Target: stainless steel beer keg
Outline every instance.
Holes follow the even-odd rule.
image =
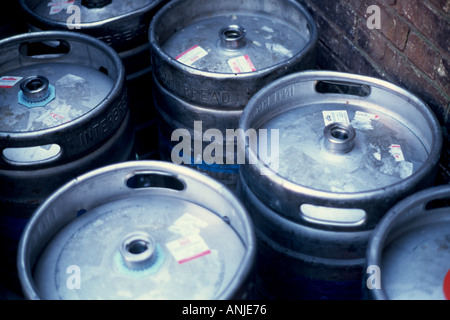
[[[197,299],[251,299],[252,281],[255,252],[255,242],[252,224],[244,206],[223,184],[190,168],[161,161],[132,161],[97,169],[71,181],[53,193],[31,218],[24,232],[19,246],[18,261],[19,276],[27,299],[168,299],[172,300]]]
[[[361,295],[361,282],[366,246],[371,232],[382,217],[393,205],[406,196],[433,184],[442,146],[442,138],[439,124],[434,114],[422,101],[404,89],[382,80],[351,74],[327,71],[305,71],[284,77],[266,86],[253,97],[243,112],[240,123],[242,133],[239,140],[245,151],[246,163],[240,167],[240,198],[247,204],[260,240],[259,263],[263,291],[276,298],[302,298],[359,299]]]
[[[450,185],[440,185],[431,187],[411,195],[396,204],[382,219],[372,234],[367,249],[365,288],[366,298],[375,299],[408,300],[450,300]]]
[[[25,14],[31,31],[50,30],[58,30],[79,32],[93,36],[108,44],[119,54],[125,67],[129,104],[132,124],[135,130],[136,140],[136,155],[139,159],[149,154],[157,154],[158,138],[156,127],[156,112],[151,99],[152,73],[148,39],[148,30],[150,22],[156,11],[168,0],[48,0],[44,1],[36,0],[20,0],[20,4]],[[141,142],[144,138],[145,142]]]
[[[70,1],[62,0],[50,0],[46,1],[34,0],[18,0],[28,19],[28,23],[31,31],[42,30],[57,30],[81,32],[95,37],[105,42],[118,52],[123,61],[128,79],[133,79],[144,73],[151,71],[150,62],[148,55],[148,47],[147,33],[150,22],[154,14],[164,0],[124,0],[120,1],[114,0],[74,0]]]
[[[239,165],[235,156],[233,131],[238,128],[239,116],[251,97],[265,85],[286,74],[314,67],[316,45],[318,37],[316,25],[308,12],[297,1],[285,0],[255,1],[209,1],[201,0],[180,1],[176,0],[168,2],[155,16],[150,25],[149,36],[155,86],[155,104],[160,120],[160,151],[163,159],[192,166],[218,179],[234,189]],[[182,149],[179,143],[183,141],[190,141]]]
[[[130,127],[123,64],[115,51],[102,42],[90,36],[64,31],[49,31],[17,35],[0,41],[0,218],[2,253],[5,258],[1,268],[16,274],[16,254],[19,238],[28,219],[37,207],[59,186],[85,172],[101,166],[130,159],[132,155],[133,137]]]

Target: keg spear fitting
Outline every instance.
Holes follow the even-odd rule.
[[[156,241],[148,234],[144,232],[137,232],[129,235],[124,239],[119,249],[124,262],[127,267],[133,270],[140,270],[145,269],[153,265],[155,261],[156,257]]]
[[[55,99],[56,94],[55,91],[55,87],[49,84],[49,80],[43,76],[31,76],[22,80],[20,84],[20,90],[18,94],[18,103],[19,103],[29,108],[40,107],[44,107],[50,102]]]
[[[221,29],[219,33],[220,39],[220,44],[223,49],[228,50],[237,50],[243,48],[246,44],[246,30],[242,27],[238,25],[230,25]]]
[[[325,127],[323,132],[325,137],[325,145],[328,150],[334,153],[341,154],[345,154],[350,152],[354,147],[354,141],[356,134],[355,129],[351,125],[343,123],[331,123]]]

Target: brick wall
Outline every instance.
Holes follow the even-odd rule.
[[[450,37],[450,0],[297,0],[312,14],[319,28],[319,43],[317,59],[317,67],[321,69],[335,70],[371,76],[386,80],[405,88],[425,101],[435,113],[441,124],[444,137],[444,147],[436,184],[450,183]],[[380,9],[380,28],[369,29],[367,21],[372,25],[375,12],[367,9],[374,4]]]

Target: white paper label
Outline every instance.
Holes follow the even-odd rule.
[[[55,0],[48,3],[49,8],[50,6],[50,10],[49,14],[52,15],[60,13],[62,10],[66,10],[70,5],[74,4],[75,0],[66,0],[68,1],[60,0]]]
[[[171,232],[185,236],[194,234],[198,234],[201,230],[203,228],[207,227],[208,225],[206,222],[200,219],[189,213],[185,213],[172,224],[168,229]]]
[[[377,115],[360,111],[356,111],[354,119],[363,120],[378,120],[380,117]]]
[[[0,88],[11,88],[16,84],[23,79],[23,77],[9,76],[2,76],[0,79]]]
[[[393,144],[389,147],[389,151],[393,156],[397,162],[404,161],[405,159],[403,155],[403,153],[400,145],[394,144]]]
[[[323,116],[325,125],[326,126],[332,123],[336,123],[337,122],[346,124],[350,124],[348,114],[346,110],[335,110],[331,111],[322,111]]]
[[[372,125],[372,120],[379,120],[380,116],[360,111],[356,111],[353,121],[351,122],[352,126],[356,129],[363,130],[372,130],[374,129]]]
[[[228,63],[233,73],[238,73],[252,72],[256,71],[256,70],[251,60],[248,55],[244,55],[239,57],[228,60]]]
[[[209,254],[212,253],[208,246],[203,239],[199,234],[195,234],[167,243],[166,246],[172,255],[179,264],[185,263]]]
[[[202,58],[208,54],[208,52],[199,46],[197,45],[193,47],[192,47],[176,57],[175,59],[180,62],[187,65],[191,66],[194,63]]]

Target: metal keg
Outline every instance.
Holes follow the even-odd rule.
[[[86,35],[64,31],[47,31],[17,35],[0,41],[0,222],[1,254],[5,257],[1,266],[2,274],[8,281],[15,273],[17,284],[16,259],[17,245],[26,222],[39,205],[58,187],[77,176],[94,168],[130,159],[133,152],[133,137],[129,123],[129,114],[123,65],[117,53],[101,41]]]
[[[150,22],[155,12],[165,0],[73,0],[69,1],[63,0],[50,0],[46,1],[34,0],[19,0],[21,6],[27,16],[30,31],[43,30],[60,30],[81,32],[93,36],[105,42],[118,52],[124,63],[127,79],[133,79],[144,73],[151,71],[150,60],[148,56],[148,48],[147,33]]]
[[[251,299],[252,281],[255,252],[255,241],[252,225],[245,208],[236,197],[221,183],[191,168],[161,161],[131,161],[94,170],[71,181],[56,191],[35,213],[27,225],[20,242],[18,257],[18,270],[24,293],[27,299],[112,299],[116,300],[139,299],[181,300],[210,299]]]
[[[450,300],[450,185],[439,185],[414,193],[396,204],[382,219],[372,234],[367,249],[366,276],[364,284],[366,297],[371,299],[410,300]]]
[[[96,37],[111,46],[120,56],[125,68],[130,110],[132,123],[138,137],[137,141],[141,141],[140,136],[147,135],[145,144],[140,142],[136,151],[138,157],[143,157],[146,153],[157,152],[156,112],[151,99],[149,99],[152,85],[150,52],[147,34],[150,22],[156,12],[167,0],[49,0],[45,1],[37,0],[19,0],[25,14],[31,31],[48,30],[68,30],[84,33]]]
[[[263,88],[250,101],[243,113],[240,122],[240,145],[245,149],[246,163],[241,165],[238,195],[247,206],[253,220],[259,242],[258,261],[261,294],[270,298],[335,299],[360,299],[366,247],[373,229],[382,217],[395,203],[418,190],[433,185],[442,146],[442,138],[438,120],[429,108],[419,99],[409,92],[386,81],[352,74],[328,71],[305,71],[283,77]]]
[[[238,128],[240,114],[251,97],[265,85],[286,74],[315,67],[315,52],[318,36],[316,25],[309,13],[294,0],[240,1],[174,0],[165,5],[154,17],[150,25],[149,36],[153,70],[155,104],[159,117],[160,151],[162,159],[188,165],[208,174],[234,189],[240,162],[236,158],[234,131]]]

